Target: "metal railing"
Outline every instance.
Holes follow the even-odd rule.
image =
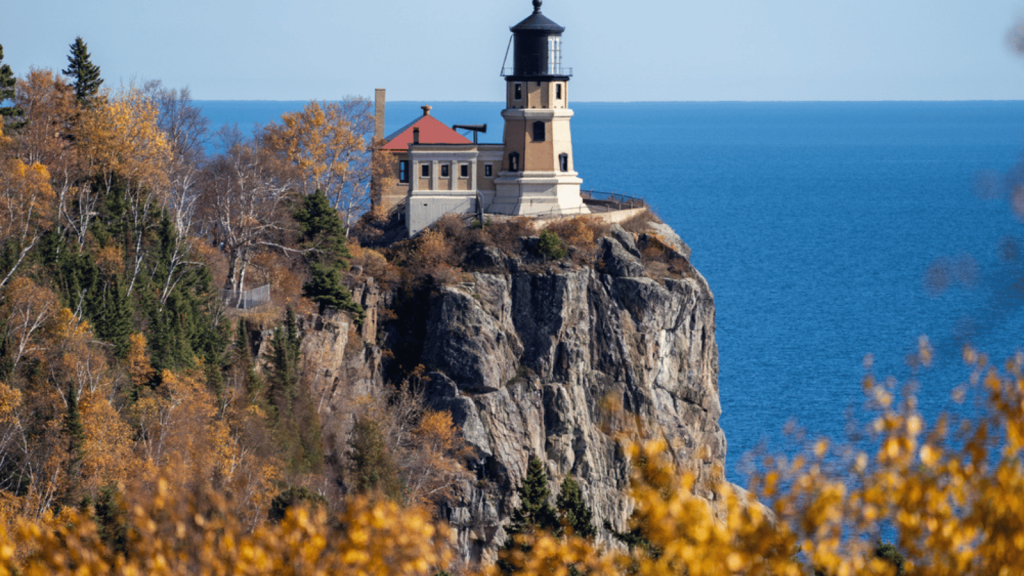
[[[585,204],[593,212],[605,212],[643,208],[647,206],[646,202],[642,199],[635,197],[614,193],[602,192],[591,190],[582,190],[581,195]]]
[[[573,67],[557,66],[550,66],[544,73],[538,73],[534,72],[526,75],[527,76],[567,76],[571,77],[573,74]],[[502,67],[501,76],[503,77],[516,75],[514,67]]]
[[[269,303],[270,299],[270,285],[267,284],[262,286],[248,290],[239,291],[231,290],[220,290],[220,296],[226,307],[247,310]]]

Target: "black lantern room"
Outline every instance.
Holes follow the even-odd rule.
[[[562,67],[561,54],[561,36],[565,29],[542,14],[541,10],[542,0],[533,0],[534,13],[511,29],[514,37],[514,66],[510,80],[568,79],[572,71]]]

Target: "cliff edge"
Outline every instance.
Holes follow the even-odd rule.
[[[521,238],[519,252],[471,244],[457,280],[413,292],[382,288],[379,282],[358,274],[352,279],[355,297],[368,311],[361,327],[345,314],[304,319],[302,352],[312,377],[311,392],[319,402],[328,451],[343,456],[357,407],[350,399],[384,391],[390,363],[421,364],[424,401],[434,409],[450,411],[473,453],[464,463],[473,476],[461,482],[439,511],[453,528],[459,551],[466,561],[491,561],[506,536],[504,527],[518,502],[516,491],[524,476],[530,454],[542,458],[554,488],[566,474],[575,475],[599,525],[607,520],[616,530],[625,530],[632,508],[628,494],[630,464],[616,438],[663,436],[677,465],[697,474],[696,493],[713,502],[712,487],[724,465],[727,443],[718,422],[720,414],[714,298],[706,281],[689,263],[689,249],[669,227],[652,220],[628,230],[618,225],[602,228],[592,242],[591,257],[550,261],[538,253],[536,236]],[[601,528],[599,538],[610,539]]]

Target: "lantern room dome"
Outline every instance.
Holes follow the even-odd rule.
[[[542,14],[541,9],[542,0],[533,0],[534,12],[527,18],[510,29],[514,33],[533,33],[547,35],[554,35],[561,34],[565,29]]]

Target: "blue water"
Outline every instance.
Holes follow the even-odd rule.
[[[873,354],[877,375],[911,376],[905,358],[916,350],[918,336],[927,335],[936,350],[936,364],[919,374],[919,401],[926,418],[945,410],[965,410],[950,401],[950,391],[969,377],[959,357],[965,341],[1002,360],[1021,348],[1024,323],[1024,260],[1003,258],[1011,239],[1024,246],[1024,226],[1011,212],[1005,199],[1011,169],[1024,155],[1024,102],[894,103],[575,103],[573,131],[576,167],[588,188],[644,197],[693,249],[693,262],[709,282],[716,299],[723,427],[729,443],[728,479],[745,484],[740,456],[762,443],[775,452],[792,447],[781,429],[793,418],[811,435],[843,439],[848,415],[861,416],[864,355]],[[490,131],[481,141],[501,141],[501,105],[494,103],[434,103],[434,115],[448,124],[488,123]],[[202,103],[214,122],[265,123],[303,103]],[[387,130],[397,129],[420,114],[419,103],[388,103]],[[925,281],[941,263],[948,263],[953,282],[943,291]]]

